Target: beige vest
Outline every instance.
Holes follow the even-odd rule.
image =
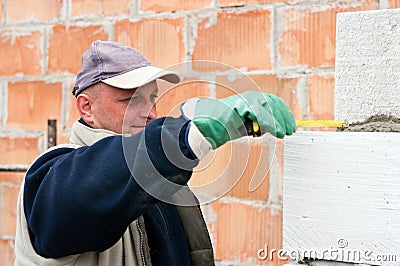
[[[68,256],[57,259],[48,259],[41,256],[36,253],[30,240],[27,222],[25,218],[23,199],[24,183],[23,181],[19,195],[17,209],[17,225],[15,245],[15,252],[16,256],[15,265],[21,266],[40,265],[80,265],[84,266],[97,265],[102,266],[135,265],[151,265],[150,255],[148,249],[147,237],[144,224],[144,220],[142,216],[132,222],[127,229],[120,240],[110,248],[102,252],[90,252],[82,254]],[[213,251],[205,223],[199,207],[187,207],[177,206],[177,210],[182,222],[187,239],[190,253],[191,264],[200,266],[207,265],[214,265]],[[92,129],[83,125],[76,121],[73,126],[70,140],[71,144],[60,145],[49,150],[61,147],[70,147],[77,148],[81,146],[89,146],[103,138],[116,135],[116,133],[110,131],[98,129]],[[175,196],[195,199],[192,192],[188,189],[182,189]]]

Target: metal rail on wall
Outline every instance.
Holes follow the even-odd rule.
[[[48,119],[47,138],[47,148],[50,148],[57,145],[57,120],[55,119]],[[0,165],[0,171],[7,172],[25,172],[29,169],[27,165],[19,165],[15,164],[13,165]]]
[[[49,119],[48,122],[47,140],[47,148],[52,148],[50,147],[56,146],[57,136],[57,120],[55,119]]]

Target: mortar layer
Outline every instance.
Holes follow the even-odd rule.
[[[351,124],[347,127],[339,129],[339,131],[358,132],[400,132],[400,118],[395,117],[390,115],[379,114],[371,116],[362,122],[356,122]]]

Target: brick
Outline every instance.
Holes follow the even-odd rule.
[[[130,46],[142,52],[152,63],[154,65],[161,67],[168,67],[175,64],[180,63],[185,60],[185,53],[183,40],[184,24],[184,18],[166,18],[162,19],[156,18],[147,18],[136,22],[124,21],[119,21],[115,23],[115,40]]]
[[[28,81],[26,82],[21,82],[9,83],[8,88],[8,118],[6,122],[6,128],[20,128],[30,130],[38,130],[47,131],[47,119],[57,119],[58,123],[57,128],[60,128],[60,120],[62,100],[62,83],[48,83],[41,81]]]
[[[0,183],[9,183],[20,184],[22,181],[25,175],[25,172],[6,172],[0,171]],[[0,140],[1,141],[2,141],[1,137]]]
[[[212,151],[200,161],[199,165],[194,169],[193,174],[189,182],[189,186],[195,191],[203,194],[207,194],[216,197],[224,195],[232,188],[240,176],[236,175],[235,179],[228,177],[231,172],[232,163],[231,159],[234,147],[232,142],[228,142],[217,149]]]
[[[207,8],[212,6],[212,0],[161,0],[163,1],[157,0],[147,0],[140,2],[140,9],[141,11],[164,12],[171,12],[187,10],[191,10]]]
[[[372,0],[367,0],[356,3],[348,3],[344,2],[328,4],[298,5],[282,8],[278,13],[283,23],[282,31],[280,35],[279,46],[280,65],[286,67],[302,65],[310,67],[334,66],[335,60],[336,17],[337,12],[345,12],[365,10],[374,10],[376,3]]]
[[[65,25],[55,25],[50,36],[48,54],[48,73],[53,74],[53,73],[66,72],[76,74],[81,66],[81,57],[83,52],[87,50],[92,42],[99,39],[104,40],[108,40],[108,35],[101,26],[94,25],[85,27],[75,26],[66,27]]]
[[[198,27],[197,38],[192,36],[195,40],[194,49],[192,57],[193,60],[208,60],[229,65],[238,68],[245,68],[249,70],[262,69],[271,69],[270,47],[271,17],[271,12],[268,10],[255,10],[240,13],[234,12],[221,12],[216,15],[215,21],[211,18],[202,19],[199,23]],[[195,70],[204,71],[213,71],[225,68],[214,63],[204,68],[195,68]]]
[[[20,137],[0,136],[0,164],[30,164],[40,153],[38,146],[39,144],[39,137]],[[6,178],[9,179],[10,177]]]
[[[3,8],[4,10],[3,6],[3,2],[1,2],[0,5],[0,24],[4,24],[2,23],[3,19]]]
[[[398,0],[388,0],[389,2],[389,8],[400,8],[400,1]]]
[[[121,0],[117,1],[111,0],[71,0],[71,17],[90,15],[100,15],[111,16],[126,15],[130,13],[131,1],[129,0]]]
[[[159,87],[159,96],[156,103],[157,109],[158,117],[168,116],[180,116],[179,105],[182,103],[192,98],[201,97],[205,97],[209,96],[209,86],[208,82],[199,81],[195,80],[187,79],[178,84],[174,85],[167,82],[158,81]]]
[[[308,104],[309,108],[308,119],[334,119],[334,94],[335,88],[334,79],[334,75],[331,74],[321,75],[316,74],[309,77],[308,84]]]
[[[254,200],[269,200],[271,196],[269,194],[272,188],[273,194],[273,200],[278,201],[282,199],[283,159],[283,141],[269,136],[265,136],[261,139],[255,139],[249,138],[247,143],[246,138],[239,141],[229,142],[205,157],[195,169],[192,177],[189,183],[190,187],[196,191],[216,197],[224,195],[238,198]],[[272,186],[270,189],[270,181],[273,177]]]
[[[15,235],[16,227],[16,221],[17,203],[19,191],[19,186],[0,185],[1,197],[1,214],[0,233],[6,235]]]
[[[283,1],[281,0],[219,0],[219,6],[222,7],[233,7],[249,5],[254,4],[267,4],[280,3]],[[294,0],[290,1],[285,1],[285,3],[295,2],[294,1]]]
[[[246,199],[263,200],[268,200],[269,192],[269,187],[270,153],[274,151],[274,147],[270,147],[267,141],[253,141],[250,137],[247,141],[243,140],[231,142],[224,145],[205,158],[195,170],[190,182],[190,186],[196,190],[206,194],[218,197],[223,195]]]
[[[275,75],[264,74],[266,75],[251,75],[238,77],[235,81],[226,76],[221,76],[217,78],[217,84],[219,84],[216,89],[217,93],[217,98],[222,98],[226,97],[249,90],[255,90],[276,95],[283,99],[297,119],[301,119],[303,115],[303,111],[301,107],[301,103],[297,94],[297,90],[300,82],[300,78],[279,78]]]
[[[282,212],[279,210],[271,210],[269,206],[264,205],[252,206],[240,203],[232,202],[229,203],[216,201],[209,204],[214,220],[209,223],[210,232],[214,239],[213,240],[215,251],[215,256],[216,260],[223,260],[238,261],[252,264],[263,264],[270,263],[274,265],[280,265],[283,263],[276,258],[272,261],[268,260],[259,260],[257,257],[257,251],[267,245],[269,249],[282,249]]]
[[[0,54],[1,61],[0,62],[0,76],[11,76],[19,74],[30,76],[37,76],[42,74],[43,56],[43,52],[41,48],[43,39],[43,35],[41,31],[24,32],[4,30],[0,30],[0,41],[1,45]]]
[[[44,22],[56,20],[60,19],[61,16],[62,4],[63,1],[59,0],[45,0],[39,1],[19,0],[7,1],[6,16],[7,23],[30,22]]]
[[[59,132],[61,133],[57,134],[57,144],[64,144],[69,143],[70,133],[71,132]]]
[[[10,266],[14,265],[15,256],[14,251],[14,241],[12,240],[8,240],[0,239],[0,247],[1,261],[1,265],[6,266]]]

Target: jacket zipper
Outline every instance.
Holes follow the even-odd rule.
[[[137,227],[140,237],[140,249],[141,259],[144,266],[146,266],[146,264],[144,252],[144,237],[143,232],[140,226],[140,217],[137,222]]]

